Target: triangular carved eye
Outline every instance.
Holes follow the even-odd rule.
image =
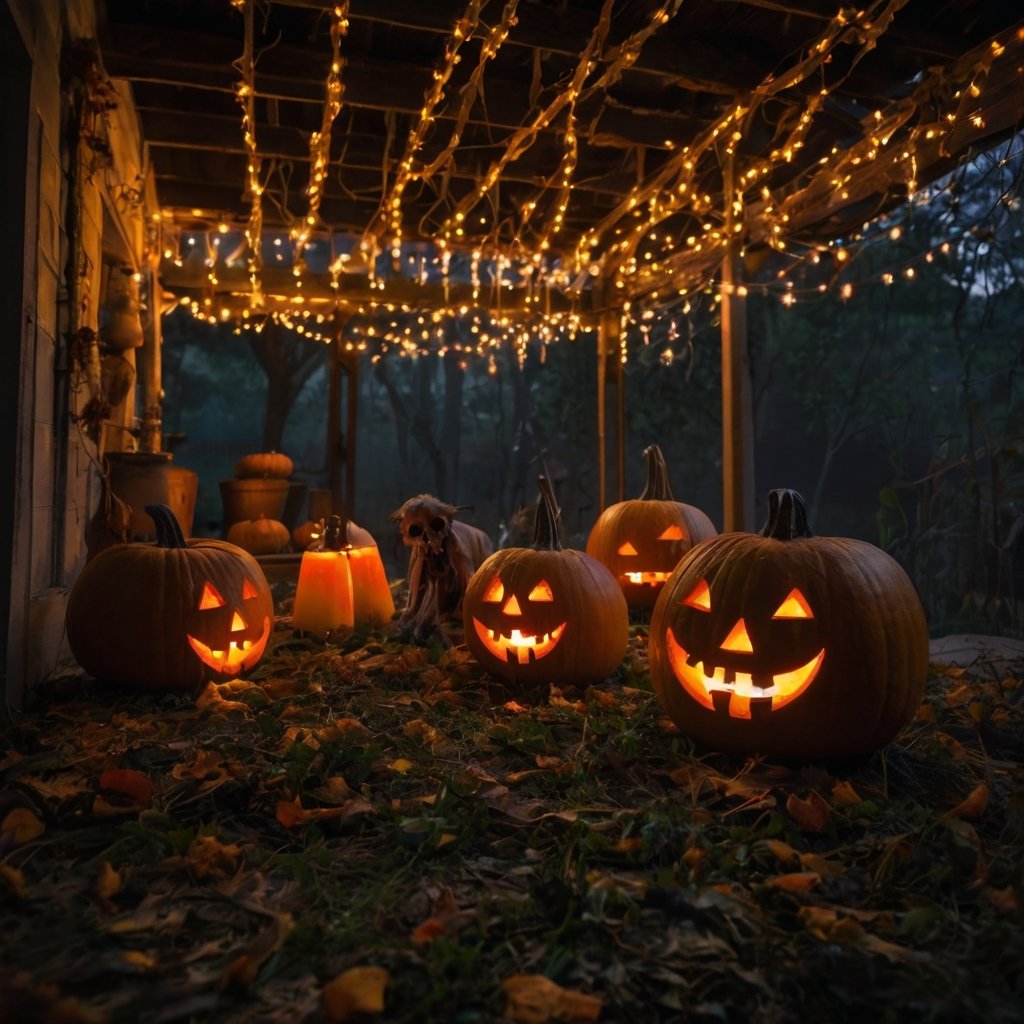
[[[674,524],[667,527],[657,539],[667,541],[673,541],[686,539],[680,526]]]
[[[242,599],[246,600],[259,597],[258,591],[254,583],[246,577],[243,582],[242,593]]]
[[[217,608],[224,606],[226,602],[216,589],[211,584],[205,583],[198,606],[198,610],[205,610]]]
[[[528,600],[536,602],[553,602],[554,596],[551,587],[546,581],[543,580],[533,587],[528,596]]]
[[[773,615],[772,619],[796,619],[803,618],[810,619],[815,618],[807,601],[798,588],[794,588],[787,596]]]
[[[634,546],[627,541],[618,548],[618,554],[624,556],[636,556],[638,553]]]
[[[483,601],[496,603],[502,601],[504,594],[504,589],[500,578],[495,577],[488,586],[483,596]]]
[[[705,611],[711,611],[711,606],[710,591],[707,582],[702,579],[688,596],[683,600],[683,604],[690,607]]]

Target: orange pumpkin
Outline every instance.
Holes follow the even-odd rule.
[[[652,608],[673,569],[693,545],[715,535],[716,531],[708,516],[698,508],[674,500],[669,484],[665,460],[659,445],[650,445],[643,453],[647,463],[646,485],[639,498],[612,504],[600,514],[588,537],[585,551],[609,568],[618,581],[631,608]]]
[[[664,709],[683,732],[709,747],[742,754],[767,754],[798,759],[845,757],[884,747],[913,716],[922,698],[928,663],[928,633],[924,612],[912,583],[895,560],[876,547],[860,540],[812,536],[801,497],[792,490],[771,491],[768,521],[761,534],[730,532],[704,541],[686,554],[664,587],[653,612],[649,638],[649,660],[652,685]]]
[[[82,668],[94,676],[120,684],[160,690],[193,691],[209,681],[227,681],[253,669],[262,658],[270,636],[275,611],[267,579],[253,556],[239,547],[223,541],[208,539],[185,541],[175,515],[166,505],[148,505],[145,509],[157,526],[157,544],[118,544],[103,550],[85,566],[70,592],[66,614],[66,632],[71,651]]]
[[[533,548],[505,548],[491,554],[469,578],[462,604],[467,648],[489,673],[507,682],[529,686],[552,682],[564,684],[602,680],[617,668],[625,652],[628,638],[628,609],[619,586],[607,568],[581,551],[562,548],[557,535],[557,510],[549,483],[541,476]]]
[[[290,535],[286,526],[278,520],[268,518],[261,512],[256,519],[235,523],[228,529],[227,540],[253,554],[258,555],[270,554],[281,550],[289,541]]]
[[[235,467],[235,476],[241,479],[256,478],[276,478],[285,479],[290,476],[294,468],[292,460],[284,454],[272,451],[267,453],[253,453],[245,455],[238,460]]]

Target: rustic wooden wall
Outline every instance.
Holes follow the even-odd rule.
[[[8,706],[25,705],[34,689],[69,656],[62,632],[67,592],[85,561],[85,527],[99,502],[100,435],[90,437],[75,421],[98,387],[99,351],[76,365],[69,355],[70,334],[79,326],[96,328],[104,254],[143,268],[144,213],[134,198],[142,174],[141,145],[134,108],[122,101],[109,117],[110,165],[88,176],[76,175],[76,152],[68,146],[69,98],[61,74],[61,54],[71,40],[95,36],[93,0],[2,0],[4,100],[1,117],[7,154],[0,198],[12,238],[24,234],[24,246],[6,246],[0,258],[6,294],[0,312],[5,340],[0,405],[9,421],[8,444],[0,460],[0,484],[12,500],[0,523],[0,576],[11,581],[6,593],[5,696]],[[135,416],[134,389],[110,418],[130,426]],[[21,297],[15,306],[6,295],[8,291]],[[77,265],[80,277],[72,282],[70,271]]]

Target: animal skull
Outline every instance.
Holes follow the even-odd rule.
[[[399,527],[405,547],[422,547],[426,552],[436,555],[442,552],[451,529],[451,524],[456,508],[428,495],[422,495],[405,502],[399,511]]]

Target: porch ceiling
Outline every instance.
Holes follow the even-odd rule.
[[[715,272],[730,236],[752,251],[782,239],[811,243],[832,241],[905,199],[970,154],[1011,134],[1024,114],[1024,24],[1016,4],[976,0],[876,0],[858,9],[823,0],[350,0],[256,0],[247,16],[242,0],[99,0],[99,48],[107,74],[130,82],[166,222],[188,230],[223,222],[235,229],[283,229],[349,236],[386,252],[396,236],[506,257],[525,265],[542,253],[546,265],[560,265],[568,292],[597,276],[623,284],[618,295],[641,297],[660,287],[691,287]],[[325,104],[332,59],[332,26],[337,40],[336,118]],[[327,161],[322,193],[310,195],[310,173],[319,155]],[[255,87],[251,105],[238,91],[247,81]]]

